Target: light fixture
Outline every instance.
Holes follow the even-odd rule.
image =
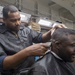
[[[20,12],[21,20],[21,22],[25,22],[28,23],[30,19],[31,15],[26,13]]]
[[[51,27],[52,26],[52,22],[50,20],[42,19],[38,19],[40,20],[36,20],[38,24],[40,24],[42,26]]]

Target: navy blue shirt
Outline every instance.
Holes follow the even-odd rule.
[[[11,55],[12,55],[27,47],[33,44],[34,43],[38,43],[43,42],[42,39],[42,34],[34,31],[30,29],[29,28],[22,25],[21,24],[20,29],[17,34],[19,35],[17,36],[15,36],[11,31],[6,28],[5,24],[4,24],[0,26],[0,71],[4,72],[3,71],[3,67],[2,64],[3,66],[3,61],[6,56]],[[26,58],[24,62],[22,62],[19,66],[18,65],[16,69],[18,70],[29,67],[34,63],[34,59],[32,55],[31,57],[28,57],[27,60]]]

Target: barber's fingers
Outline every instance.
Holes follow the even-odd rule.
[[[50,43],[40,43],[40,45],[46,48],[49,48],[50,47]]]
[[[68,28],[63,24],[57,24],[59,25],[55,25],[51,30],[51,36],[53,34],[56,29],[61,28]]]
[[[57,29],[60,28],[68,28],[63,24],[57,24],[59,25],[55,25],[53,28]]]
[[[39,52],[43,54],[41,54],[42,56],[49,52],[51,51],[49,50],[50,48],[51,43],[47,42],[48,43],[40,43],[41,45],[41,52]]]
[[[46,47],[42,46],[41,47],[42,52],[46,52],[48,49]]]
[[[59,25],[63,28],[67,28],[68,27],[63,24],[61,24]]]
[[[53,34],[56,29],[57,28],[53,28],[49,31],[51,31],[51,36]]]

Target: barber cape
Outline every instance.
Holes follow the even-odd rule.
[[[54,53],[52,52],[50,52],[48,53],[37,62],[36,62],[30,70],[28,74],[29,75],[75,75],[75,65],[74,64],[69,62],[65,62]]]

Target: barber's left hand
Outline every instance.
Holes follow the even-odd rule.
[[[59,24],[54,26],[53,26],[51,30],[50,28],[51,34],[52,35],[55,30],[59,28],[68,28],[63,24]]]

